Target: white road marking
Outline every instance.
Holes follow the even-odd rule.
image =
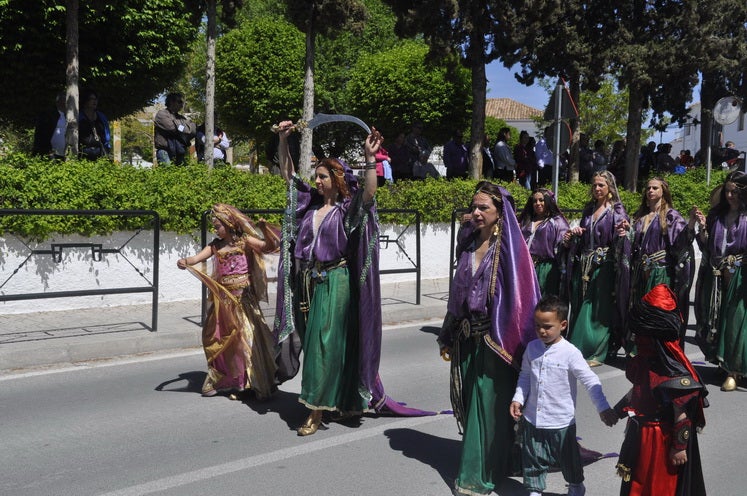
[[[175,475],[105,493],[98,496],[140,496],[168,490],[268,464],[276,463],[291,458],[308,454],[374,437],[382,434],[389,429],[414,427],[443,420],[453,421],[453,416],[444,414],[427,417],[411,417],[393,422],[389,422],[363,430],[308,442],[302,445],[290,447],[237,460]]]

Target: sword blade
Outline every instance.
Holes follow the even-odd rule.
[[[347,122],[355,124],[365,130],[367,135],[371,133],[369,126],[365,124],[362,120],[352,115],[340,114],[330,114],[318,113],[310,120],[306,124],[307,129],[313,129],[319,126],[319,125],[336,122]]]

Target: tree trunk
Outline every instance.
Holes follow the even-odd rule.
[[[700,119],[701,123],[700,136],[700,156],[706,166],[709,166],[706,162],[708,159],[708,147],[710,143],[711,153],[714,147],[718,146],[717,140],[712,139],[714,129],[713,110],[716,102],[715,100],[714,87],[711,79],[712,75],[704,74],[702,79],[701,90],[701,110]],[[711,162],[713,158],[713,153],[711,154]]]
[[[641,147],[640,142],[643,110],[644,94],[643,89],[633,86],[629,86],[628,119],[626,133],[625,162],[625,189],[632,192],[637,192],[639,156]]]
[[[484,36],[480,33],[472,33],[470,43],[470,64],[472,68],[472,95],[473,101],[472,110],[471,133],[469,161],[469,176],[474,179],[481,179],[483,165],[482,160],[482,148],[485,124],[486,96],[486,87],[487,83],[485,65],[483,58],[484,48]]]
[[[579,182],[579,142],[581,125],[580,118],[570,119],[570,124],[572,135],[571,140],[569,161],[568,165],[570,172],[569,182],[574,183]],[[580,101],[580,78],[577,74],[575,77],[571,77],[569,82],[571,98],[578,108]]]
[[[66,71],[66,118],[67,122],[66,139],[68,155],[77,158],[79,151],[79,138],[78,127],[79,105],[79,35],[78,22],[79,0],[67,0],[66,11],[66,60],[67,64]]]
[[[303,100],[303,120],[307,122],[313,118],[314,114],[314,100],[315,96],[314,81],[315,30],[314,14],[312,2],[312,10],[309,17],[308,28],[306,32],[306,49],[305,72]],[[299,163],[296,168],[302,177],[311,177],[312,140],[313,136],[312,130],[304,128],[302,134]]]
[[[204,159],[208,169],[212,169],[214,164],[213,147],[213,138],[215,134],[214,110],[215,106],[215,64],[216,42],[216,0],[207,0],[207,33],[206,37],[207,45],[206,70],[205,114],[205,129],[204,134],[205,138],[205,154]]]

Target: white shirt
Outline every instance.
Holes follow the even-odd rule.
[[[58,110],[59,115],[58,120],[50,141],[51,148],[56,155],[61,156],[65,156],[66,142],[65,136],[66,132],[67,122],[65,114],[64,114]]]
[[[598,377],[591,369],[577,348],[562,337],[558,343],[548,346],[538,339],[529,343],[522,359],[522,366],[513,400],[523,405],[523,414],[527,420],[537,428],[552,429],[560,429],[575,423],[575,411],[577,391],[577,380],[583,384],[598,412],[602,412],[610,408],[602,390],[601,383]]]

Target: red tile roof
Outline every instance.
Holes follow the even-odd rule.
[[[532,107],[508,98],[490,98],[486,100],[486,116],[502,119],[506,121],[517,120],[529,120],[536,116],[542,116],[543,110],[537,109]]]

